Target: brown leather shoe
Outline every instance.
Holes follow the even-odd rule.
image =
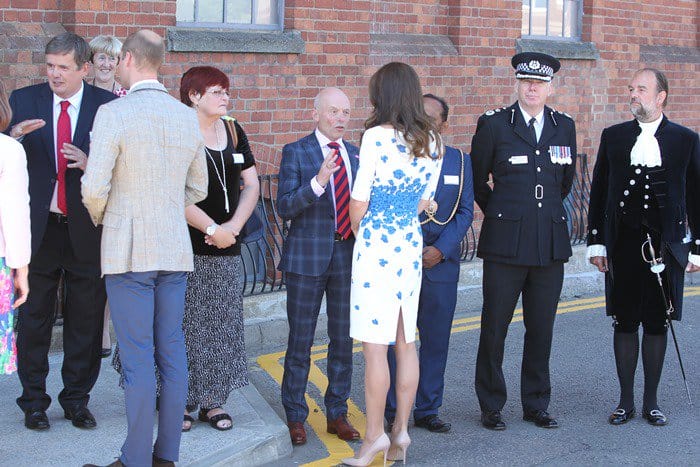
[[[303,422],[288,422],[288,426],[291,440],[292,444],[296,446],[305,444],[307,440],[307,437]]]
[[[327,432],[332,434],[336,434],[341,439],[346,441],[359,440],[360,436],[359,432],[351,425],[347,419],[347,415],[343,414],[336,419],[331,421],[328,421],[327,426]]]

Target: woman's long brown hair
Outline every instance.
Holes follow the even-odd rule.
[[[373,110],[370,116],[365,123],[365,129],[384,124],[389,124],[402,133],[405,140],[411,148],[414,157],[432,157],[430,149],[430,142],[438,135],[433,120],[425,113],[420,82],[417,74],[411,66],[400,62],[391,62],[383,66],[371,77],[369,85],[369,95]],[[438,157],[441,157],[441,145],[437,144]]]
[[[10,123],[12,117],[12,113],[7,94],[4,85],[0,80],[0,131],[4,131]]]

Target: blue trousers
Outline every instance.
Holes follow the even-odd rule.
[[[151,467],[153,454],[163,460],[178,461],[182,420],[187,394],[187,363],[182,325],[186,284],[186,272],[149,271],[106,275],[105,280],[113,323],[119,346],[125,382],[125,398],[128,430],[126,439],[122,447],[121,462],[130,467]],[[153,446],[153,428],[156,409],[156,383],[154,369],[154,360],[160,373],[162,386],[159,403],[157,440]]]
[[[437,415],[442,403],[444,388],[444,376],[446,367],[451,329],[456,305],[457,291],[457,282],[430,282],[424,275],[421,287],[421,292],[417,317],[417,326],[420,338],[419,357],[420,374],[413,415],[415,420],[430,415]],[[396,361],[393,346],[388,350],[388,357],[391,380],[391,384],[387,397],[385,409],[385,417],[389,420],[395,418],[396,404],[395,386],[396,374]]]

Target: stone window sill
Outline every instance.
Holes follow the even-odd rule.
[[[167,47],[170,52],[217,52],[240,53],[265,53],[300,54],[305,51],[305,43],[299,31],[290,30],[266,32],[252,31],[245,31],[229,29],[192,28],[172,27],[167,29]]]
[[[559,59],[588,60],[596,60],[600,58],[599,53],[593,42],[583,42],[575,40],[542,39],[528,38],[516,39],[516,50],[518,53],[523,52],[539,52],[546,53]]]

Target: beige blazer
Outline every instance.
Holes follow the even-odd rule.
[[[193,267],[193,256],[189,234],[185,218],[185,207],[202,200],[207,196],[208,182],[204,145],[195,111],[170,96],[161,84],[154,81],[137,83],[128,95],[100,107],[95,118],[91,135],[90,155],[85,172],[81,180],[83,201],[95,224],[102,224],[101,255],[102,274],[153,271],[191,271]]]

